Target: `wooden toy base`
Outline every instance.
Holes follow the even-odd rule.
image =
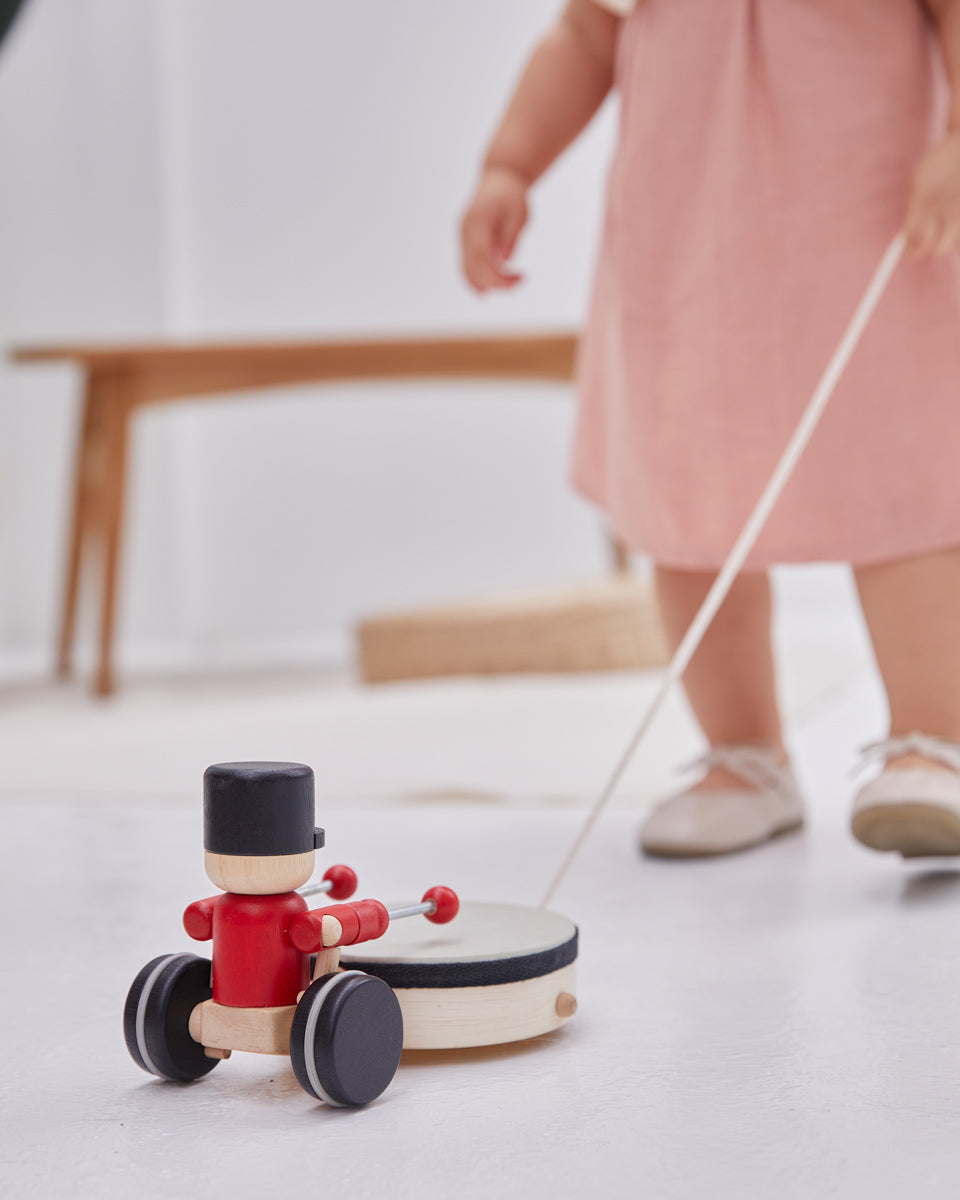
[[[290,1033],[296,1005],[251,1009],[235,1008],[219,1005],[210,998],[195,1007],[189,1019],[189,1034],[208,1051],[215,1049],[236,1050],[265,1054],[288,1055],[290,1046]]]
[[[392,987],[400,1003],[404,1025],[403,1049],[450,1049],[502,1044],[538,1036],[559,1028],[576,1010],[576,981],[577,929],[567,918],[544,910],[511,905],[466,903],[450,926],[438,927],[396,922],[380,940],[344,949],[343,965],[379,976]]]
[[[469,602],[365,620],[357,629],[360,671],[367,682],[472,674],[501,674],[527,672],[565,672],[644,668],[664,665],[668,655],[651,586],[630,576],[617,576],[596,583],[478,599]]]

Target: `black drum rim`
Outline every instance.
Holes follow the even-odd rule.
[[[524,981],[548,975],[575,962],[578,955],[578,930],[567,941],[549,949],[528,954],[496,959],[479,959],[474,961],[410,962],[382,960],[362,961],[363,970],[368,974],[376,976],[395,989],[431,988],[438,989],[494,986]],[[344,965],[354,966],[345,956]]]

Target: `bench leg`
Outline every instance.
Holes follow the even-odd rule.
[[[80,427],[77,441],[67,562],[58,646],[58,675],[64,679],[72,674],[72,656],[77,606],[83,563],[96,515],[99,480],[98,444],[101,432],[98,413],[99,387],[95,373],[91,372],[86,381]]]
[[[103,462],[98,504],[103,541],[102,576],[98,664],[94,687],[96,693],[104,697],[114,692],[113,650],[125,498],[130,419],[135,403],[135,381],[132,376],[118,375],[110,378],[109,394],[103,398],[101,409],[103,420]]]

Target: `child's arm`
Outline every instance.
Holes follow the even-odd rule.
[[[527,190],[585,127],[612,87],[615,47],[621,19],[593,0],[568,0],[559,20],[538,45],[530,59],[484,159],[480,182],[462,221],[461,242],[464,275],[476,290],[513,286],[521,278],[506,265],[527,218]]]
[[[960,250],[960,0],[923,0],[938,28],[945,62],[952,89],[952,97],[947,134],[921,161],[915,173],[905,226],[909,249],[918,256]]]

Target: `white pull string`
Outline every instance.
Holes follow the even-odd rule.
[[[652,724],[670,690],[683,674],[765,524],[804,450],[884,291],[904,251],[905,237],[899,233],[887,249],[782,456],[741,533],[676,651],[648,708],[604,787],[595,800],[581,829],[541,901],[541,908],[549,904],[618,785],[638,746]]]

